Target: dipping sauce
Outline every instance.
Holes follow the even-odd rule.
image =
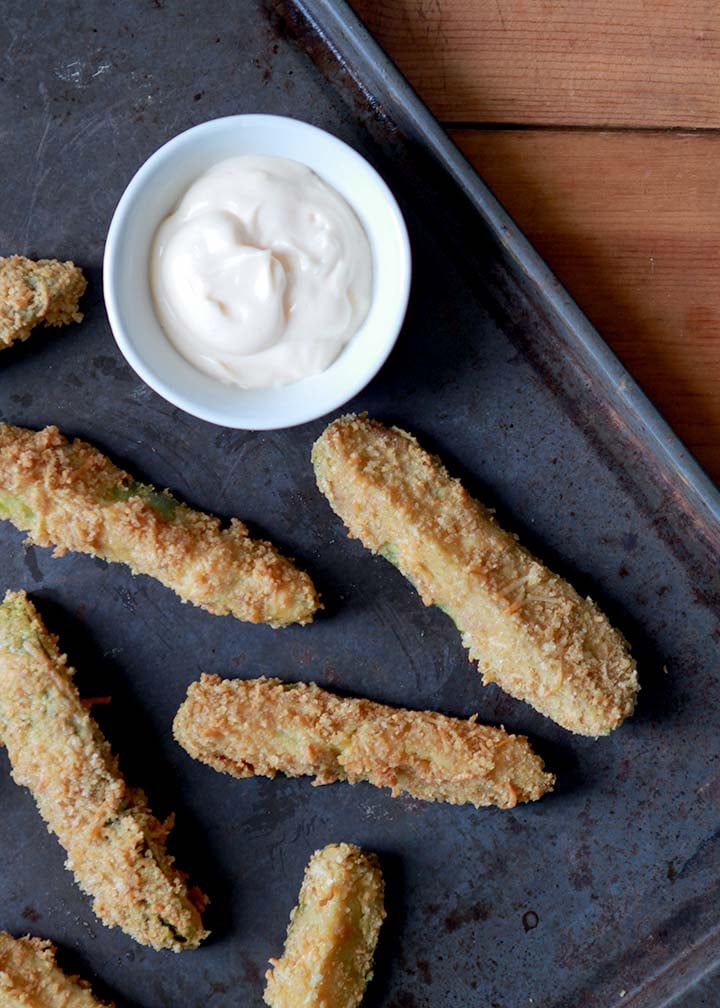
[[[168,339],[191,364],[209,375],[244,388],[281,386],[324,371],[361,326],[369,308],[372,290],[372,261],[367,235],[347,202],[305,165],[280,157],[251,155],[220,161],[191,185],[176,208],[157,229],[151,254],[150,278],[157,314]]]

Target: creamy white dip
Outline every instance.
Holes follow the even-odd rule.
[[[247,389],[283,385],[325,371],[360,327],[369,309],[372,290],[372,264],[369,243],[360,222],[346,201],[304,164],[274,156],[241,156],[218,163],[191,185],[175,209],[158,227],[151,252],[150,278],[157,314],[167,337],[189,362],[204,373]]]

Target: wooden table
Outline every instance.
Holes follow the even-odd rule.
[[[720,4],[715,0],[438,0],[354,0],[355,8],[666,418],[715,480],[720,482]]]

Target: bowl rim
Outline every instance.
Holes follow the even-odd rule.
[[[395,345],[404,321],[410,296],[412,269],[411,248],[406,224],[396,199],[386,182],[372,164],[348,143],[328,131],[303,120],[281,115],[251,113],[217,117],[192,126],[171,138],[154,151],[138,168],[125,188],[113,213],[106,239],[103,260],[103,293],[108,318],[115,341],[126,360],[142,380],[161,397],[188,414],[228,429],[265,430],[287,429],[317,419],[338,409],[361,391],[381,369]],[[388,211],[392,216],[401,256],[399,272],[401,283],[386,322],[388,335],[379,353],[371,355],[366,366],[353,372],[353,380],[343,383],[335,395],[323,396],[319,413],[317,404],[318,396],[307,396],[304,409],[297,407],[284,417],[259,419],[239,400],[236,413],[230,418],[227,409],[214,408],[210,403],[190,398],[147,364],[127,333],[115,281],[125,224],[148,178],[192,138],[200,140],[202,135],[234,126],[244,125],[301,131],[311,136],[316,133],[340,148],[370,176],[381,194]],[[323,372],[287,386],[279,386],[262,391],[276,392],[320,379],[332,370],[361,330],[362,326],[335,360]],[[344,196],[354,212],[358,213],[356,205]]]

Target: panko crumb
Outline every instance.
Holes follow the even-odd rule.
[[[347,415],[332,422],[314,444],[312,457],[318,486],[354,538],[398,567],[414,586],[425,603],[438,605],[454,621],[473,660],[477,661],[486,684],[492,682],[570,731],[592,737],[606,735],[633,713],[639,686],[635,663],[624,638],[591,599],[581,597],[569,584],[538,561],[496,522],[492,514],[447,473],[441,462],[424,450],[412,435],[395,427],[388,428],[364,415]]]
[[[284,683],[277,679],[225,680],[207,674],[193,684],[173,723],[174,738],[189,754],[217,770],[242,778],[254,774],[274,777],[278,771],[290,776],[313,775],[317,785],[345,780],[352,784],[365,780],[378,787],[390,787],[393,797],[405,793],[422,800],[512,808],[519,802],[535,801],[552,789],[555,777],[544,770],[543,762],[523,736],[510,735],[501,728],[477,724],[476,715],[465,721],[434,712],[398,709],[364,699],[336,696],[311,683]]]
[[[372,975],[373,956],[381,925],[385,917],[383,877],[377,857],[352,844],[342,843],[329,845],[315,852],[306,869],[297,907],[292,911],[284,952],[280,959],[271,959],[263,1000],[272,1008],[358,1008]]]
[[[0,1008],[114,1008],[95,998],[88,983],[79,977],[66,975],[56,964],[56,948],[51,942],[30,936],[15,938],[7,932],[0,931]]]
[[[217,517],[190,509],[167,492],[138,482],[94,447],[82,441],[65,439],[54,426],[37,432],[0,422],[0,519],[10,519],[37,546],[54,548],[57,557],[71,550],[127,564],[135,574],[151,575],[180,597],[216,615],[228,615],[254,623],[263,622],[275,627],[310,622],[321,603],[311,579],[268,542],[251,537],[245,525],[234,517],[225,528]]]
[[[188,887],[185,874],[177,868],[165,845],[173,823],[172,815],[163,823],[152,814],[143,791],[127,786],[111,748],[81,700],[73,681],[74,673],[25,592],[8,592],[0,608],[0,738],[7,751],[14,781],[31,791],[41,816],[67,852],[66,867],[72,871],[80,888],[93,898],[94,913],[109,927],[117,926],[141,944],[177,952],[197,947],[206,936],[201,917],[207,899],[198,889]]]
[[[83,317],[77,306],[86,289],[87,282],[80,268],[70,261],[62,262],[50,259],[34,261],[23,256],[0,257],[0,351],[14,343],[27,340],[34,327],[42,323],[46,326],[62,326],[81,321]]]

